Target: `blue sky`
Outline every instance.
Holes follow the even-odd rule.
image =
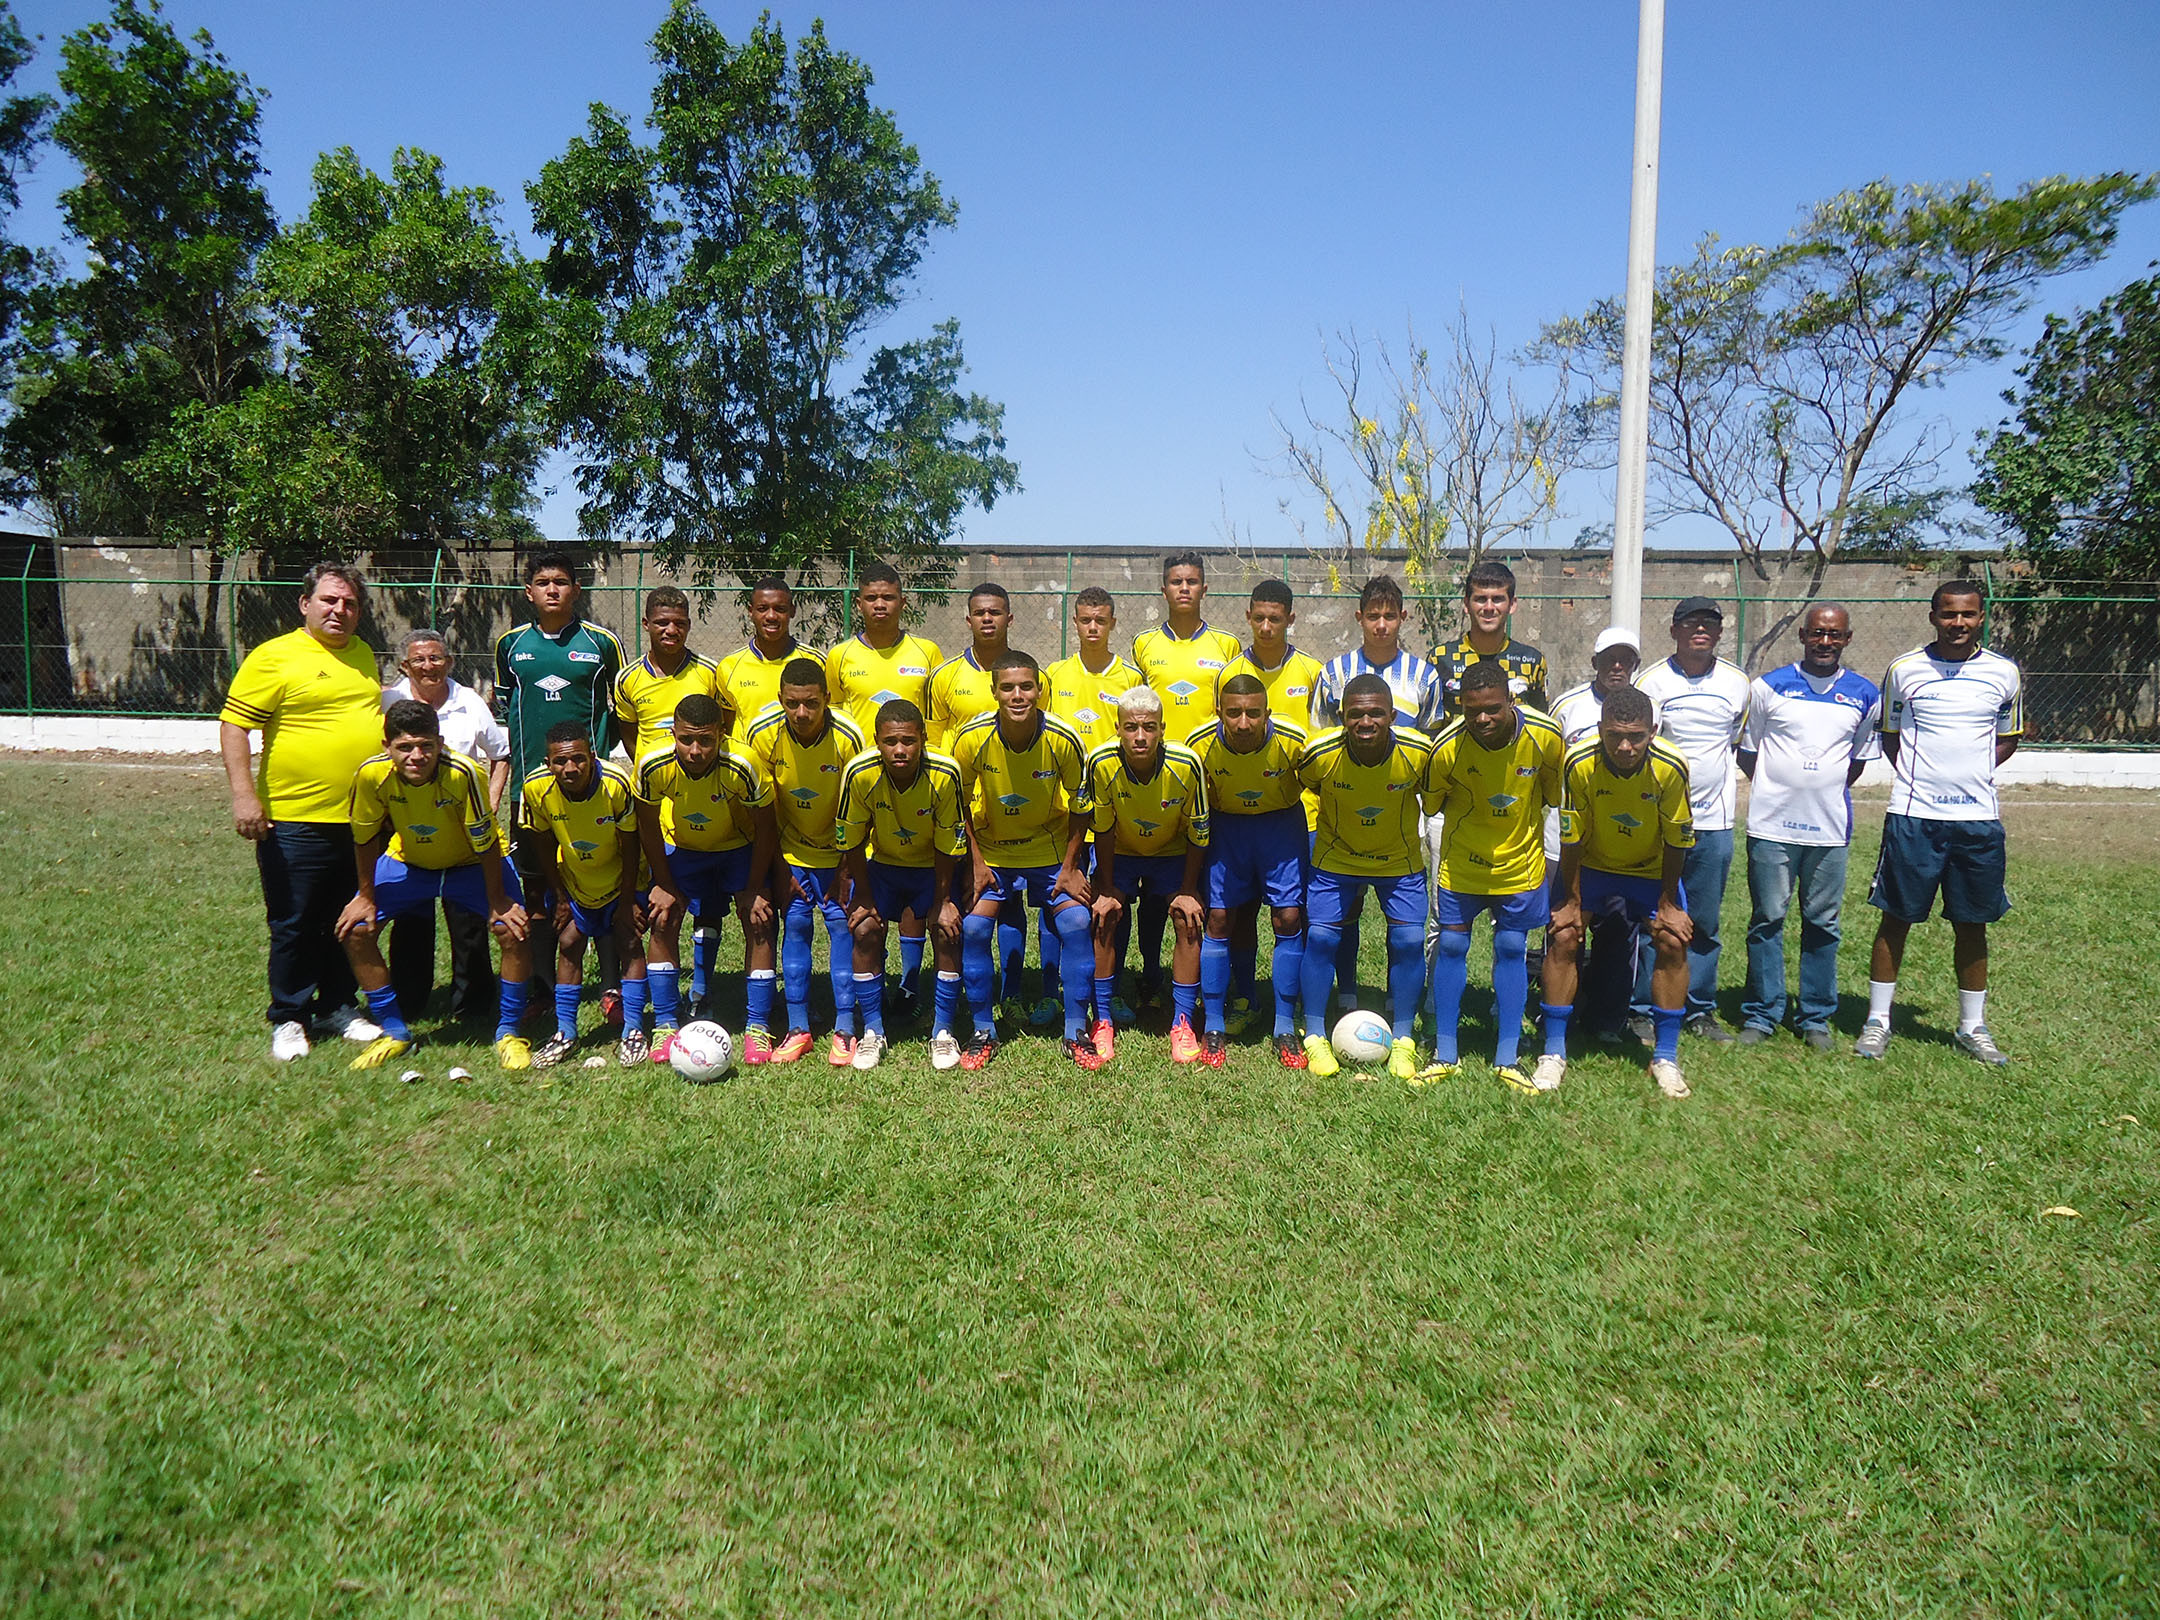
[[[1438,328],[1460,301],[1507,346],[1619,285],[1624,266],[1636,11],[1632,4],[898,5],[774,6],[790,34],[822,15],[833,42],[870,62],[877,94],[961,207],[959,228],[937,240],[912,301],[879,336],[908,337],[946,314],[960,319],[975,387],[1006,404],[1008,441],[1026,487],[967,526],[978,542],[1190,544],[1215,538],[1224,508],[1265,547],[1292,540],[1276,502],[1290,488],[1255,464],[1274,449],[1270,415],[1326,381],[1317,363],[1324,330]],[[1873,177],[1941,181],[2160,167],[2160,8],[2148,4],[1818,3],[1776,6],[1669,0],[1659,256],[1671,260],[1707,229],[1734,241],[1781,236],[1806,202]],[[494,186],[515,229],[529,225],[521,186],[581,128],[592,100],[642,114],[652,78],[645,46],[661,6],[548,0],[171,0],[176,24],[209,27],[223,51],[267,91],[264,151],[281,216],[303,210],[313,156],[345,143],[379,166],[400,143],[440,152],[456,180]],[[2115,255],[2098,271],[2051,285],[2051,305],[2093,300],[2160,257],[2160,204],[2132,212]],[[1965,440],[1997,419],[2008,367],[1929,397]],[[59,38],[104,7],[17,0],[24,27],[46,38],[29,80],[47,79]],[[20,237],[53,240],[51,200],[67,171],[51,160],[27,187]],[[1556,539],[1611,516],[1608,484],[1576,479]],[[550,533],[573,530],[574,493],[559,489],[544,509]],[[757,8],[712,3],[723,29],[746,31]]]

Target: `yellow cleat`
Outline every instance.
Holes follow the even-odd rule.
[[[1457,1077],[1462,1073],[1460,1063],[1436,1060],[1419,1071],[1406,1082],[1413,1087],[1422,1087]]]
[[[384,1035],[370,1042],[349,1064],[350,1069],[361,1070],[378,1068],[388,1061],[407,1052],[413,1044],[410,1040]]]
[[[1318,1077],[1332,1077],[1340,1072],[1340,1064],[1329,1040],[1325,1037],[1308,1035],[1303,1042],[1309,1072]]]
[[[524,1037],[513,1034],[505,1036],[497,1041],[494,1048],[501,1068],[506,1071],[528,1069],[532,1066],[531,1045]]]
[[[1386,1066],[1390,1075],[1406,1082],[1413,1082],[1419,1074],[1419,1066],[1414,1042],[1408,1036],[1393,1040]]]

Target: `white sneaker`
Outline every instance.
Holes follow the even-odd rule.
[[[961,1061],[962,1049],[960,1044],[949,1030],[938,1030],[933,1035],[930,1042],[931,1067],[935,1070],[947,1070],[957,1067]]]
[[[887,1044],[883,1034],[875,1030],[866,1030],[857,1039],[851,1065],[855,1070],[871,1070],[877,1068]]]
[[[307,1056],[311,1049],[306,1030],[299,1021],[287,1021],[276,1026],[272,1035],[271,1054],[273,1061],[283,1063]]]
[[[337,1007],[316,1022],[317,1033],[325,1037],[336,1037],[362,1044],[368,1044],[382,1037],[383,1030],[372,1021],[362,1016],[350,1004]]]
[[[1687,1098],[1690,1094],[1690,1089],[1677,1063],[1667,1059],[1653,1059],[1649,1068],[1650,1074],[1662,1093],[1669,1098]]]
[[[1568,1061],[1559,1055],[1547,1053],[1538,1058],[1530,1077],[1532,1088],[1542,1092],[1557,1091],[1563,1082]]]

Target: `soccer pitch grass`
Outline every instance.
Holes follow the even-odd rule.
[[[257,1613],[1778,1614],[2112,1615],[2160,1612],[2160,1294],[2152,1198],[2160,1174],[2158,805],[2039,788],[2010,813],[2015,915],[1997,934],[1991,1023],[2017,1061],[1993,1073],[1955,1055],[1947,929],[1917,930],[1889,1061],[1683,1046],[1694,1098],[1660,1101],[1637,1054],[1579,1059],[1557,1098],[1518,1098],[1485,1072],[1418,1094],[1380,1077],[1285,1075],[1262,1046],[1237,1047],[1226,1070],[1175,1069],[1151,1040],[1089,1077],[1024,1039],[982,1074],[932,1073],[918,1041],[869,1076],[809,1063],[694,1089],[662,1069],[500,1076],[486,1045],[420,1047],[424,1084],[346,1071],[347,1045],[281,1069],[267,1061],[259,901],[214,772],[15,760],[0,766],[0,1029],[0,1603],[10,1615]],[[1863,989],[1875,807],[1853,864],[1844,977],[1848,1039]],[[1746,885],[1735,878],[1727,939],[1741,939]]]

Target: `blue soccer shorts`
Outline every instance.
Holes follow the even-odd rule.
[[[1303,907],[1308,884],[1310,838],[1302,805],[1256,815],[1221,815],[1213,819],[1215,842],[1211,845],[1207,879],[1207,902],[1211,909],[1231,909],[1260,898],[1277,909]]]
[[[749,885],[752,850],[748,845],[717,851],[686,850],[672,845],[666,849],[669,867],[691,910],[702,918],[719,919],[733,906],[735,896]]]
[[[1633,928],[1650,922],[1657,912],[1662,886],[1659,878],[1615,874],[1584,866],[1579,873],[1581,905],[1585,921],[1608,917],[1620,917]],[[1684,885],[1676,885],[1676,900],[1682,909],[1686,908]]]
[[[1424,926],[1428,908],[1428,884],[1424,870],[1385,876],[1354,876],[1315,868],[1311,874],[1307,892],[1307,921],[1314,926],[1336,927],[1360,911],[1367,888],[1376,893],[1388,924]]]
[[[1053,913],[1082,903],[1066,892],[1053,892],[1060,868],[1053,864],[1022,867],[989,867],[989,885],[974,897],[973,906],[979,908],[985,900],[994,901],[998,906],[1025,901]]]
[[[1869,901],[1888,916],[1911,924],[1927,920],[1939,890],[1944,919],[1956,923],[1988,924],[2001,920],[2011,908],[2006,885],[2006,841],[2001,821],[1945,821],[1890,814],[1886,818]]]
[[[1114,885],[1121,898],[1129,902],[1142,894],[1168,899],[1182,890],[1187,856],[1181,852],[1176,854],[1158,855],[1116,854],[1113,875]],[[1098,883],[1100,878],[1100,859],[1098,855],[1096,872]]]
[[[932,918],[936,876],[932,867],[908,867],[870,860],[867,864],[872,904],[887,924],[897,925],[905,913],[911,912],[926,925]]]
[[[1436,894],[1436,922],[1442,928],[1467,929],[1481,912],[1491,911],[1496,930],[1526,932],[1545,927],[1550,917],[1546,886],[1541,884],[1534,889],[1511,894],[1473,894],[1441,887]]]
[[[408,915],[429,912],[438,901],[463,908],[483,918],[490,916],[484,874],[479,862],[443,869],[411,867],[386,854],[378,858],[374,872],[378,924]],[[506,898],[512,903],[522,904],[522,892],[514,868],[508,858],[498,856]]]

